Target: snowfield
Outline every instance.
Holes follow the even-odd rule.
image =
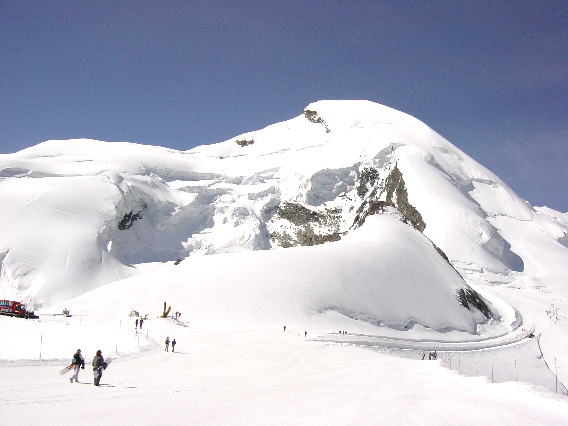
[[[158,147],[88,140],[50,141],[0,158],[0,299],[23,300],[41,316],[37,321],[0,316],[0,419],[19,413],[20,424],[568,424],[568,338],[568,214],[522,201],[504,182],[414,117],[368,101],[321,101],[308,105],[301,116],[222,142],[182,152]],[[88,363],[77,385],[58,373],[80,347]],[[90,362],[98,348],[112,361],[98,388],[93,386]],[[165,336],[177,339],[176,354],[163,351]],[[141,331],[134,328],[133,309],[147,318]],[[160,318],[164,302],[172,308],[168,318]],[[427,360],[431,351],[438,351],[438,361]],[[72,317],[61,316],[64,307],[70,309]]]
[[[304,329],[296,328],[251,328],[216,331],[216,327],[179,326],[168,320],[153,318],[147,322],[149,340],[160,339],[155,348],[142,352],[129,345],[136,341],[133,320],[119,328],[112,319],[96,318],[97,328],[108,331],[106,336],[94,336],[86,325],[82,337],[60,331],[63,338],[48,356],[58,353],[72,354],[78,345],[89,355],[100,345],[106,357],[116,357],[114,343],[117,338],[119,354],[104,373],[100,388],[93,387],[91,371],[82,369],[78,384],[69,384],[67,376],[57,374],[63,364],[56,361],[1,362],[0,371],[3,385],[0,391],[0,414],[4,417],[20,411],[20,424],[70,425],[121,424],[129,425],[174,424],[401,424],[565,424],[568,420],[568,405],[564,397],[530,384],[511,381],[492,384],[486,377],[466,377],[440,365],[444,361],[422,361],[414,351],[415,359],[397,357],[360,346],[322,342],[304,338]],[[176,353],[165,352],[161,340],[166,336],[177,339]],[[140,346],[147,344],[144,328],[140,333]],[[41,323],[42,327],[50,323],[48,319]]]

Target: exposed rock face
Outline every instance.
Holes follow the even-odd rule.
[[[426,225],[417,209],[409,203],[407,191],[402,173],[395,164],[390,171],[387,167],[388,176],[381,179],[379,169],[367,165],[357,172],[358,165],[344,169],[325,169],[314,174],[310,181],[311,189],[307,191],[306,200],[313,206],[306,206],[298,202],[285,202],[278,207],[271,221],[279,224],[272,227],[271,240],[281,247],[290,247],[300,245],[314,245],[337,240],[350,229],[361,227],[368,215],[384,213],[387,207],[391,207],[400,212],[403,221],[421,232],[425,229]],[[318,123],[317,113],[308,111],[306,116]],[[358,206],[354,220],[348,212]],[[445,254],[437,248],[444,259],[448,260]],[[345,199],[351,206],[346,210]]]
[[[304,115],[308,120],[309,121],[316,124],[320,124],[324,126],[326,133],[328,133],[331,131],[325,121],[318,115],[317,111],[310,110],[306,109],[305,111],[304,109]]]
[[[339,240],[342,234],[339,231],[340,220],[339,216],[341,212],[339,209],[325,209],[321,211],[310,209],[298,203],[285,202],[276,210],[275,217],[278,220],[284,220],[288,222],[292,225],[280,231],[273,231],[270,236],[272,241],[278,245],[285,248],[296,246],[311,246]]]
[[[281,206],[279,207],[277,213],[280,217],[289,221],[295,225],[300,226],[308,224],[312,222],[319,222],[323,221],[324,217],[321,213],[311,210],[297,203],[286,202]]]
[[[470,311],[474,308],[478,310],[488,319],[495,317],[490,308],[483,298],[476,292],[470,288],[462,288],[457,291],[457,298],[461,305]]]
[[[140,211],[136,213],[133,213],[133,211],[128,212],[130,213],[125,214],[118,224],[118,229],[121,230],[127,230],[131,228],[135,221],[142,218],[142,212]]]
[[[357,187],[357,193],[362,199],[366,195],[369,190],[369,187],[374,187],[377,182],[379,178],[379,174],[378,170],[372,167],[366,167],[361,170],[359,180],[359,184]]]
[[[417,209],[409,203],[407,190],[405,184],[402,174],[396,165],[395,166],[385,180],[384,185],[380,185],[375,186],[368,197],[360,206],[354,221],[354,227],[360,227],[364,222],[366,217],[373,214],[382,213],[387,206],[396,208],[403,216],[405,221],[421,232],[427,227]],[[379,174],[377,170],[372,168],[367,168],[362,170],[360,183],[357,189],[357,193],[364,196],[367,192],[369,185],[374,186],[379,178]]]
[[[235,143],[240,146],[243,147],[254,144],[254,140],[250,139],[239,139],[241,140],[236,140]]]

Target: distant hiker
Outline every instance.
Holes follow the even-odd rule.
[[[172,352],[175,352],[175,348],[176,342],[175,338],[174,338],[171,343],[172,345]]]
[[[307,337],[307,331],[305,331],[304,336],[305,337]]]
[[[140,329],[142,329],[142,327],[144,319],[140,319],[139,324]]]
[[[93,360],[92,362],[94,379],[94,383],[95,387],[100,385],[100,380],[102,376],[102,370],[106,369],[107,365],[107,364],[104,360],[101,350],[97,350],[96,355]]]
[[[286,325],[284,325],[283,328],[283,332],[287,331],[286,330]]]
[[[170,341],[168,336],[165,341],[165,351],[168,351],[169,353],[169,347]]]
[[[135,322],[135,328],[138,328],[139,321],[138,317]]]
[[[73,383],[73,381],[78,382],[78,377],[80,369],[84,369],[85,365],[84,359],[83,358],[81,354],[81,350],[77,349],[76,353],[73,356],[73,358],[71,363],[74,369],[74,374],[70,377],[70,382]]]
[[[422,360],[426,359],[425,358],[425,353],[422,353]]]

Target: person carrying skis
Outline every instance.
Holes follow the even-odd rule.
[[[168,336],[165,341],[165,351],[168,351],[169,353],[169,347],[170,341]]]
[[[174,337],[171,343],[172,345],[172,352],[175,352],[175,349],[176,341]]]
[[[78,382],[78,377],[80,369],[84,369],[85,365],[84,359],[83,358],[81,354],[81,350],[77,349],[76,353],[73,356],[73,358],[71,363],[74,369],[74,374],[70,377],[70,382],[73,383],[73,381]]]
[[[96,355],[93,360],[92,362],[94,379],[94,385],[96,386],[100,386],[100,380],[102,376],[102,370],[106,369],[107,365],[107,364],[104,360],[101,350],[97,350]]]

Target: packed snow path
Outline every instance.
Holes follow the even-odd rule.
[[[364,348],[311,341],[303,336],[303,330],[235,330],[231,332],[187,328],[155,323],[152,334],[174,336],[178,342],[176,353],[165,352],[162,345],[138,355],[116,359],[104,373],[100,389],[92,386],[92,374],[88,367],[79,374],[80,384],[69,384],[69,376],[58,375],[61,363],[51,361],[41,365],[27,365],[17,362],[0,362],[0,419],[18,412],[18,424],[69,425],[120,424],[152,425],[163,424],[410,424],[566,424],[568,420],[568,403],[565,398],[527,384],[513,383],[490,384],[486,378],[467,378],[440,366],[440,362],[426,362],[394,357]],[[85,354],[88,366],[93,354]]]

